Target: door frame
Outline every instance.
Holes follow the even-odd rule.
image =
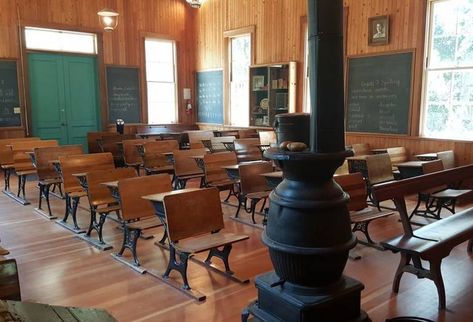
[[[100,111],[98,111],[98,122],[99,130],[106,129],[106,112],[103,106],[106,106],[105,87],[105,69],[103,49],[103,29],[74,26],[59,24],[51,24],[45,23],[39,24],[33,21],[25,21],[21,20],[18,27],[20,47],[20,53],[19,66],[21,82],[22,92],[20,96],[20,101],[24,107],[24,118],[25,122],[22,124],[27,137],[32,133],[32,114],[30,96],[29,90],[30,86],[30,82],[28,72],[28,64],[27,53],[44,53],[64,55],[83,56],[95,56],[97,65],[98,92],[99,98],[98,102]],[[97,38],[97,54],[88,54],[50,51],[42,50],[26,50],[25,27],[32,27],[49,29],[62,30],[90,33],[96,34]]]

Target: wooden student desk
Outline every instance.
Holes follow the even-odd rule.
[[[421,154],[415,155],[416,158],[421,161],[433,161],[438,159],[438,154],[436,153],[423,153],[425,154]]]
[[[239,168],[240,165],[255,163],[266,162],[262,160],[255,160],[257,161],[253,161],[241,162],[242,163],[231,165],[221,167],[226,170],[227,174],[228,175],[230,179],[235,181],[240,179]]]
[[[401,176],[402,179],[418,176],[423,174],[422,167],[423,164],[430,161],[407,161],[409,162],[405,162],[394,165],[399,169]]]

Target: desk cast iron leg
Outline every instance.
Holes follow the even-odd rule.
[[[400,262],[397,269],[393,282],[392,290],[395,294],[399,292],[399,288],[400,282],[402,276],[405,271],[405,267],[408,266],[411,259],[410,255],[403,252],[400,253],[401,257]]]
[[[134,264],[136,266],[140,266],[140,263],[138,258],[136,249],[137,245],[137,241],[141,234],[141,229],[133,229],[129,228],[127,224],[124,224],[123,229],[124,233],[124,237],[122,247],[118,253],[117,252],[117,256],[121,257],[126,249],[128,249],[132,252]]]
[[[445,289],[441,273],[441,259],[439,260],[434,260],[430,261],[430,269],[431,277],[435,284],[436,285],[439,298],[439,302],[438,307],[440,309],[445,309],[446,305],[446,300]]]
[[[229,275],[234,275],[233,271],[231,271],[229,263],[229,256],[232,248],[232,244],[228,244],[224,246],[222,250],[217,249],[219,248],[214,248],[210,249],[209,253],[205,261],[206,264],[210,266],[212,257],[216,257],[221,259],[223,262],[225,266],[225,273]]]
[[[79,230],[80,230],[80,228],[77,223],[77,209],[79,204],[80,198],[81,197],[74,197],[71,199],[73,199],[72,216],[73,221],[74,229]]]
[[[189,285],[187,277],[187,270],[189,255],[191,254],[185,253],[179,253],[179,262],[177,261],[176,256],[176,251],[173,245],[171,243],[170,248],[170,256],[167,268],[163,275],[163,278],[169,278],[169,275],[172,270],[179,272],[183,280],[183,290],[190,290],[191,288]]]

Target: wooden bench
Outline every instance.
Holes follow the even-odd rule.
[[[115,259],[141,273],[145,273],[146,269],[142,267],[138,258],[137,249],[137,242],[143,230],[151,225],[156,226],[162,224],[161,219],[155,216],[155,212],[153,206],[146,200],[142,199],[142,196],[154,193],[154,194],[171,191],[172,189],[171,178],[166,174],[153,175],[119,180],[117,184],[119,196],[124,235],[121,250],[117,253],[111,254]],[[124,259],[123,254],[127,248],[131,252],[133,257],[133,262]],[[166,235],[160,240],[164,242]]]
[[[431,279],[436,284],[439,300],[439,309],[444,309],[446,305],[445,289],[441,272],[441,260],[448,256],[453,248],[464,242],[469,241],[467,249],[471,253],[473,244],[473,208],[468,209],[415,230],[411,227],[404,197],[441,185],[446,185],[458,182],[473,176],[473,165],[469,165],[393,182],[373,186],[373,194],[377,201],[393,199],[401,219],[404,234],[391,240],[380,243],[385,247],[395,253],[400,252],[401,258],[393,282],[393,292],[398,293],[400,281],[404,272],[412,273],[418,277]],[[429,261],[429,268],[423,267],[421,260]]]
[[[14,142],[10,144],[13,154],[13,159],[14,161],[13,168],[18,178],[18,188],[17,195],[9,191],[4,193],[13,199],[23,205],[28,205],[29,203],[26,199],[25,187],[27,179],[29,175],[36,174],[36,170],[33,164],[29,153],[33,152],[34,148],[43,147],[51,147],[58,146],[57,140],[32,140],[30,141],[24,141]]]
[[[416,205],[409,218],[411,220],[414,215],[430,218],[437,220],[441,219],[441,210],[445,209],[449,211],[453,214],[455,213],[456,200],[470,193],[473,190],[467,189],[455,189],[445,185],[440,185],[418,193],[418,200]],[[425,174],[436,172],[444,170],[443,161],[439,159],[432,161],[426,162],[422,164],[422,173]],[[419,209],[422,202],[426,203],[424,209]],[[411,221],[411,223],[415,223]]]
[[[15,142],[28,141],[32,141],[30,140],[36,141],[41,139],[35,137],[30,137],[26,138],[20,138],[4,139],[0,139],[0,167],[2,168],[4,177],[4,191],[9,191],[9,181],[14,162],[13,157],[13,153],[10,145]]]
[[[87,172],[86,177],[87,189],[87,193],[90,209],[90,220],[89,227],[86,233],[78,236],[80,238],[88,242],[101,250],[107,250],[113,248],[112,246],[105,243],[103,239],[103,227],[109,213],[114,212],[117,214],[117,220],[121,223],[120,211],[120,206],[117,200],[112,195],[109,189],[101,183],[135,177],[136,174],[133,168],[116,168],[116,169],[112,169],[93,171]],[[91,234],[94,229],[98,236],[98,240],[93,238]],[[99,220],[97,220],[97,213],[99,216]]]
[[[38,177],[39,193],[39,203],[35,211],[41,215],[49,219],[53,219],[58,218],[52,214],[49,200],[50,190],[50,186],[58,186],[62,196],[61,183],[62,185],[62,178],[57,173],[50,162],[59,159],[59,156],[78,155],[83,153],[81,145],[70,145],[68,146],[45,147],[35,148],[34,151],[34,165],[35,165]],[[47,213],[42,210],[42,203],[43,197],[46,201],[48,211]]]
[[[360,172],[357,173],[334,176],[334,180],[340,185],[345,192],[349,194],[350,198],[348,205],[348,209],[350,212],[350,220],[353,225],[352,232],[360,231],[365,235],[366,241],[358,239],[359,243],[379,249],[384,249],[371,239],[368,228],[371,221],[394,214],[394,211],[382,211],[374,207],[370,207],[367,203],[367,188],[366,183]]]
[[[151,195],[143,197],[159,206],[162,202],[165,208],[166,228],[170,241],[170,255],[167,268],[163,275],[156,272],[149,272],[168,284],[180,290],[199,301],[203,301],[207,297],[199,292],[191,289],[187,277],[188,260],[193,254],[210,251],[203,264],[241,283],[248,283],[248,279],[240,279],[234,275],[229,266],[229,256],[232,248],[232,244],[249,238],[248,236],[222,232],[224,227],[223,216],[218,189],[214,188],[207,188],[181,193],[177,191],[169,194]],[[222,259],[226,271],[222,271],[211,265],[211,260],[214,256]],[[170,272],[174,270],[178,271],[183,279],[183,285],[169,277]],[[224,247],[220,251],[218,247]]]
[[[58,158],[61,168],[63,185],[65,196],[65,213],[62,220],[57,220],[56,223],[73,232],[78,233],[82,233],[86,231],[78,226],[76,217],[78,205],[81,198],[87,195],[87,193],[80,184],[77,178],[72,174],[101,170],[114,170],[114,165],[112,153],[96,153],[94,154],[89,154],[69,156],[60,156]],[[69,215],[71,216],[73,221],[72,225],[67,222]]]

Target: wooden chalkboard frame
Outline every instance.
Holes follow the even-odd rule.
[[[412,132],[411,124],[412,122],[412,109],[414,93],[415,72],[416,54],[416,50],[412,48],[412,49],[401,50],[367,54],[361,55],[354,55],[346,56],[345,67],[345,102],[344,106],[345,124],[345,133],[349,134],[360,135],[367,135],[365,134],[393,137],[407,137],[411,136]],[[347,125],[346,127],[348,108],[348,101],[349,97],[348,88],[350,59],[371,57],[391,55],[400,54],[404,54],[408,53],[412,54],[411,67],[411,73],[410,80],[411,80],[409,96],[408,118],[407,129],[407,133],[392,133],[370,132],[359,132],[347,131]]]
[[[196,124],[209,125],[213,126],[220,125],[224,125],[225,123],[225,94],[226,96],[225,89],[225,72],[223,68],[212,68],[214,69],[209,69],[199,70],[195,72],[194,79],[195,89],[194,89],[196,113],[195,116],[196,120]],[[198,108],[199,110],[198,101],[198,75],[199,73],[203,73],[206,72],[222,72],[222,103],[223,105],[222,110],[222,114],[223,118],[222,123],[215,123],[199,122],[198,117]]]
[[[142,78],[140,66],[134,65],[126,65],[107,64],[105,67],[105,90],[106,108],[107,106],[106,113],[106,124],[112,125],[115,123],[110,123],[110,113],[109,98],[108,87],[109,81],[107,72],[108,68],[123,69],[133,69],[137,70],[138,74],[138,84],[139,114],[139,123],[128,123],[125,121],[128,125],[135,124],[142,124],[143,120],[143,116],[142,107],[143,103],[142,96],[142,89],[141,82],[142,84],[141,76]]]
[[[0,126],[0,129],[5,130],[13,130],[24,129],[25,108],[24,108],[23,104],[23,100],[24,96],[23,89],[21,82],[21,74],[20,70],[21,66],[19,66],[19,59],[13,58],[0,58],[0,62],[14,62],[16,65],[17,84],[18,98],[18,106],[20,109],[20,125],[12,126]]]

